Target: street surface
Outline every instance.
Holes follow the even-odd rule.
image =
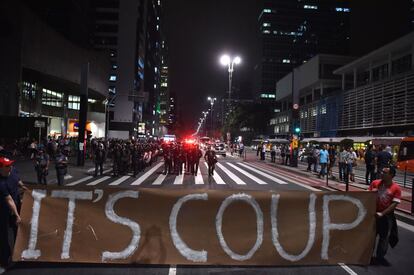
[[[178,175],[163,175],[164,165],[162,159],[135,177],[130,174],[117,177],[112,177],[112,169],[108,161],[102,176],[93,177],[93,170],[90,165],[80,170],[70,169],[71,178],[65,180],[66,185],[75,187],[92,186],[96,188],[109,188],[113,187],[130,188],[144,187],[149,188],[176,188],[195,189],[199,188],[223,190],[227,189],[238,190],[266,190],[289,191],[293,190],[304,191],[308,190],[317,191],[335,190],[329,187],[324,186],[324,181],[318,179],[310,173],[306,176],[302,165],[297,168],[290,170],[280,166],[257,160],[254,152],[250,151],[247,155],[246,160],[229,154],[225,157],[219,156],[218,163],[213,177],[209,177],[206,163],[202,158],[199,172],[196,177],[190,174]],[[414,251],[414,223],[412,216],[401,213],[398,217],[405,221],[399,221],[399,233],[400,241],[395,249],[389,249],[387,257],[392,266],[348,266],[344,265],[328,266],[284,267],[229,267],[223,266],[146,266],[138,265],[134,266],[61,264],[18,263],[10,270],[3,274],[74,274],[78,275],[85,274],[163,274],[168,275],[181,274],[300,274],[410,274],[414,266],[411,255]],[[17,166],[19,170],[30,169]],[[361,177],[359,172],[357,177]]]

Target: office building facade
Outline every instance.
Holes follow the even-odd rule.
[[[124,138],[139,134],[157,135],[159,131],[159,114],[162,56],[161,47],[166,44],[162,30],[162,0],[142,0],[136,1],[130,0],[95,1],[95,23],[94,46],[98,49],[108,49],[111,60],[111,71],[108,76],[109,88],[109,99],[115,104],[108,108],[109,124],[109,136]]]
[[[276,93],[276,83],[295,68],[299,66],[311,58],[318,54],[333,54],[346,55],[349,51],[349,21],[351,10],[349,4],[350,0],[326,1],[276,0],[264,0],[262,6],[258,19],[259,26],[258,27],[262,50],[262,57],[257,67],[256,74],[256,97],[264,99],[274,100]]]

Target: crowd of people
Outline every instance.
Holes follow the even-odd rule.
[[[299,150],[298,160],[305,160],[308,166],[307,171],[312,171],[317,174],[319,178],[327,176],[335,179],[332,173],[334,167],[338,167],[339,181],[347,183],[351,182],[355,182],[355,177],[354,168],[359,164],[358,160],[364,161],[366,170],[365,181],[368,186],[374,180],[380,178],[381,172],[383,168],[393,164],[393,157],[391,147],[383,145],[375,147],[371,143],[365,150],[361,149],[356,150],[351,146],[324,145],[305,148]],[[291,152],[288,144],[275,145],[270,147],[270,158],[271,162],[276,163],[276,159],[279,159],[281,165],[290,165],[291,157]],[[257,157],[264,162],[268,150],[265,144],[259,144],[256,151]]]

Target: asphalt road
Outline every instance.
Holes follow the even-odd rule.
[[[67,180],[68,186],[93,186],[97,188],[109,188],[113,187],[130,188],[140,187],[153,188],[188,188],[247,190],[307,190],[309,179],[303,176],[273,168],[267,168],[254,162],[246,162],[234,157],[228,156],[219,158],[219,163],[214,177],[209,177],[207,167],[204,161],[200,161],[200,171],[197,177],[187,174],[182,176],[162,174],[163,162],[156,163],[144,172],[135,177],[130,174],[113,178],[111,168],[106,169],[104,175],[94,178],[87,170],[79,177]],[[390,249],[387,258],[392,266],[343,266],[339,265],[327,266],[277,267],[201,266],[153,266],[131,265],[126,266],[120,265],[85,265],[73,264],[19,263],[3,274],[74,274],[78,275],[87,274],[164,274],[168,275],[181,274],[277,274],[403,274],[411,274],[414,267],[414,261],[412,261],[412,255],[414,251],[414,226],[400,222],[399,232],[401,240],[395,249]]]

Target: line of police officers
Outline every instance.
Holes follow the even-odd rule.
[[[157,142],[145,142],[141,141],[112,139],[106,143],[98,140],[92,143],[93,157],[95,164],[95,176],[103,174],[103,164],[108,156],[112,159],[113,169],[113,176],[125,175],[132,171],[135,178],[139,172],[143,171],[153,163],[157,161],[158,156],[160,152],[159,145]]]
[[[197,144],[189,143],[190,144],[172,143],[165,143],[162,147],[164,158],[164,174],[172,174],[181,175],[183,172],[183,165],[185,172],[192,175],[197,176],[199,166],[200,158],[203,157],[203,153]],[[209,176],[213,175],[215,166],[217,159],[215,152],[209,147],[204,156],[209,168]]]

